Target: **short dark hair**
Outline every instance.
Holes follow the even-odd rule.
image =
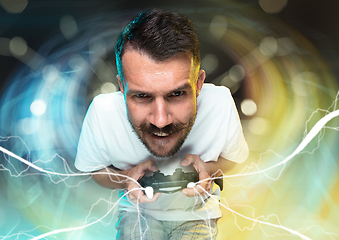
[[[141,13],[132,21],[128,24],[124,30],[120,35],[115,46],[116,62],[118,73],[122,81],[124,80],[122,64],[122,57],[125,50],[129,48],[148,54],[153,59],[157,61],[163,61],[172,57],[180,53],[186,53],[193,57],[194,65],[199,67],[200,63],[200,45],[194,25],[192,21],[183,15],[179,13],[167,11],[160,9],[153,9]]]

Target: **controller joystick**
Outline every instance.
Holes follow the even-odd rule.
[[[187,185],[187,188],[194,188],[196,185],[197,184],[193,182],[189,182]]]
[[[148,186],[149,187],[146,187],[144,191],[148,199],[152,199],[154,195],[154,191],[152,187]]]

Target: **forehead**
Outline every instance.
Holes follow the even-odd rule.
[[[151,90],[150,87],[154,90],[163,90],[166,88],[170,89],[178,87],[186,83],[192,84],[195,80],[196,70],[193,63],[193,58],[185,54],[178,55],[163,61],[156,61],[146,54],[135,50],[127,50],[122,57],[124,75],[124,79],[127,83],[129,89],[134,88],[134,90]]]

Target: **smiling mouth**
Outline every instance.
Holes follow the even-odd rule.
[[[169,133],[159,132],[161,133],[157,132],[154,132],[153,135],[160,137],[165,137],[171,135]]]

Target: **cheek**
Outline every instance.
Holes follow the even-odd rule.
[[[132,124],[136,125],[140,125],[140,124],[144,123],[147,117],[147,111],[143,108],[140,107],[140,106],[133,104],[127,102],[127,107],[129,118]]]
[[[192,102],[186,102],[185,104],[181,104],[181,105],[176,107],[173,112],[175,114],[175,118],[179,121],[185,123],[193,116],[195,115],[196,111],[196,104],[193,100]]]

